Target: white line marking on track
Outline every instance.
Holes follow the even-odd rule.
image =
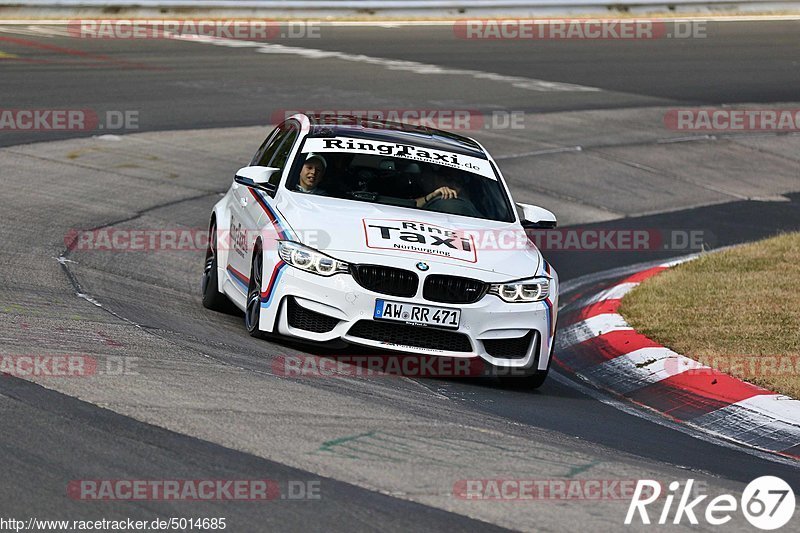
[[[42,26],[30,25],[26,27],[16,27],[14,26],[6,27],[4,22],[0,21],[4,25],[0,25],[0,32],[10,34],[50,38],[55,36],[62,37],[69,37],[70,35],[66,29],[54,26]]]
[[[459,69],[412,61],[375,57],[362,54],[352,54],[343,52],[260,42],[201,36],[186,36],[174,35],[175,40],[181,40],[237,48],[253,47],[256,52],[266,54],[294,55],[310,59],[332,59],[379,66],[391,71],[404,71],[422,75],[468,76],[476,79],[494,81],[507,84],[520,89],[542,92],[601,92],[601,88],[515,76],[511,76],[469,69]]]
[[[506,160],[510,159],[535,156],[569,152],[579,152],[583,150],[582,146],[569,146],[565,147],[558,147],[542,149],[531,151],[504,155],[496,157],[495,160]]]

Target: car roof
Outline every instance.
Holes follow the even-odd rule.
[[[351,115],[327,115],[307,115],[310,125],[309,137],[321,137],[338,136],[414,145],[447,151],[483,159],[488,159],[487,155],[480,145],[472,139],[450,132],[428,127],[384,120],[373,119]]]

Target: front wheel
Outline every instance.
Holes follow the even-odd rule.
[[[550,352],[546,370],[535,370],[526,375],[501,374],[498,378],[502,386],[507,388],[531,390],[541,387],[545,382],[549,373],[550,363],[552,362],[553,352],[555,344],[554,338],[551,342]]]
[[[523,376],[508,376],[499,378],[503,386],[509,388],[522,389],[529,390],[536,389],[542,386],[546,380],[549,372],[549,368],[543,371],[538,370],[529,375]]]
[[[251,268],[245,314],[245,325],[248,332],[251,336],[259,338],[264,337],[259,327],[261,306],[261,292],[263,269],[263,263],[261,251],[257,248],[254,252]]]

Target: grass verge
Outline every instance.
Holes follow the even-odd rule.
[[[620,312],[636,330],[676,352],[724,372],[774,391],[800,399],[800,233],[789,233],[721,252],[706,255],[668,270],[640,284],[623,299]]]

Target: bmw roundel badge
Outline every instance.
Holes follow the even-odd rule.
[[[416,265],[416,266],[419,270],[424,272],[425,271],[429,270],[429,266],[427,263],[423,262],[418,262]]]

